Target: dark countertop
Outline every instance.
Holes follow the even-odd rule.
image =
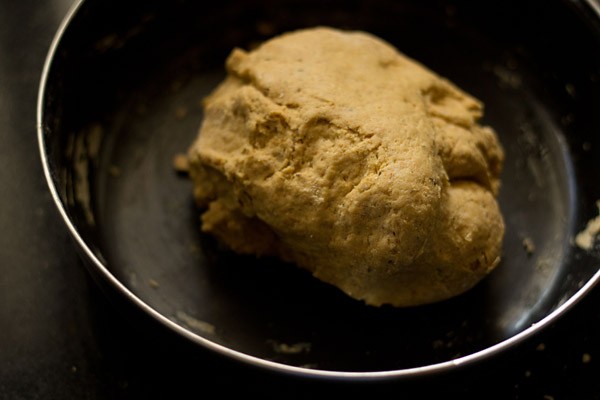
[[[468,397],[514,399],[600,399],[600,307],[600,292],[598,288],[549,328],[501,356],[448,375],[394,383],[361,385],[337,383],[310,382],[259,372],[196,349],[157,329],[153,330],[133,324],[112,305],[89,277],[79,260],[71,240],[58,215],[46,186],[39,160],[35,124],[35,113],[38,84],[46,52],[56,29],[71,4],[71,0],[23,1],[0,0],[0,189],[0,225],[3,229],[0,243],[0,399],[105,399],[162,397],[175,398],[200,397],[214,389],[230,394],[254,394],[269,398],[312,398],[325,388],[337,390],[341,394],[416,394],[420,398],[427,394]]]

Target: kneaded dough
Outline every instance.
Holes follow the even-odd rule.
[[[493,129],[478,124],[483,104],[378,38],[363,32],[348,32],[322,27],[286,33],[249,52],[235,48],[226,61],[228,76],[205,101],[205,114],[198,138],[189,149],[190,173],[194,183],[194,196],[203,213],[202,229],[213,234],[236,252],[279,257],[309,270],[314,276],[371,305],[411,306],[439,301],[463,293],[477,283],[499,263],[504,224],[496,199],[504,155]]]

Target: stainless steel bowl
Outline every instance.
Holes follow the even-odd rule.
[[[585,296],[600,279],[598,247],[587,252],[573,244],[573,238],[598,211],[594,202],[599,199],[600,105],[600,18],[594,2],[439,2],[425,5],[417,1],[194,2],[190,0],[129,2],[87,0],[78,2],[66,17],[51,46],[41,82],[38,107],[38,132],[42,161],[53,198],[91,274],[124,311],[167,328],[174,335],[238,361],[286,374],[329,379],[380,380],[424,375],[451,370],[495,355],[544,329]],[[375,308],[356,302],[291,265],[235,255],[219,247],[213,239],[200,233],[189,180],[173,172],[172,157],[188,148],[202,120],[201,99],[222,79],[224,58],[234,46],[249,47],[278,33],[315,24],[365,30],[380,36],[482,100],[486,105],[486,123],[496,127],[507,154],[500,201],[507,225],[502,264],[478,286],[464,295],[438,304],[407,309]]]

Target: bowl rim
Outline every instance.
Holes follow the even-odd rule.
[[[68,11],[59,26],[52,40],[44,63],[40,81],[37,100],[36,125],[39,150],[45,178],[55,205],[75,242],[103,279],[126,299],[169,330],[205,348],[237,361],[281,373],[303,377],[340,380],[376,381],[429,375],[456,370],[459,367],[470,365],[490,358],[530,338],[562,316],[585,296],[600,280],[600,269],[576,292],[562,304],[539,321],[513,336],[484,349],[455,359],[428,365],[395,370],[356,372],[352,371],[324,370],[299,367],[267,360],[232,349],[207,339],[170,320],[141,299],[112,274],[79,234],[74,222],[70,218],[62,201],[48,161],[44,122],[44,106],[46,102],[46,90],[50,71],[56,54],[67,29],[86,0],[76,0]],[[592,0],[583,0],[594,16],[600,20],[600,4]]]

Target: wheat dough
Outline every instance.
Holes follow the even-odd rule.
[[[226,61],[228,76],[205,101],[205,115],[198,137],[188,152],[196,202],[204,210],[201,229],[214,235],[236,252],[279,257],[309,270],[314,276],[371,305],[409,306],[439,301],[460,294],[476,284],[499,263],[504,224],[496,199],[503,160],[502,150],[493,129],[477,124],[483,110],[480,102],[379,39],[367,33],[341,31],[328,28],[313,28],[280,35],[250,52],[234,49]]]

